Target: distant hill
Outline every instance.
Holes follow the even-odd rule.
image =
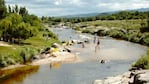
[[[139,9],[132,10],[130,11],[135,11],[144,12],[149,11],[149,8],[141,8]]]
[[[112,14],[117,13],[123,10],[118,10],[120,11],[114,11],[101,13],[94,13],[80,14],[73,15],[61,16],[62,17],[67,18],[80,17],[86,17],[97,16],[98,15],[99,16]],[[140,8],[140,9],[126,10],[127,11],[135,11],[144,12],[149,11],[149,8]]]
[[[89,17],[98,15],[100,13],[89,13],[85,14],[79,14],[73,15],[61,16],[62,17],[70,18],[75,17]]]

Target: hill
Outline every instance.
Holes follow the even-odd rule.
[[[117,13],[121,11],[122,11],[124,10],[120,10],[118,11],[112,11],[100,13],[92,13],[80,14],[72,15],[60,16],[63,17],[67,18],[80,17],[86,17],[97,16],[98,15],[99,16],[112,14]],[[135,11],[144,12],[149,11],[149,8],[140,8],[140,9],[126,10],[124,11]]]

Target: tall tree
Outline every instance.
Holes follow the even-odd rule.
[[[0,19],[4,18],[5,17],[7,13],[7,9],[5,5],[5,1],[4,0],[0,0]]]
[[[12,13],[12,9],[10,5],[8,5],[8,13]]]
[[[25,7],[20,7],[20,9],[19,14],[23,16],[28,14],[28,12]]]

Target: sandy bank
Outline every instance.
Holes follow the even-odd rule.
[[[11,65],[7,67],[2,68],[1,70],[14,69],[12,68],[22,67],[30,65],[39,65],[53,63],[57,62],[66,63],[74,63],[78,61],[79,59],[77,55],[73,53],[65,52],[54,52],[53,55],[57,57],[52,57],[50,56],[43,59],[38,59],[31,62],[33,63],[23,64],[25,65],[21,64]],[[46,55],[51,55],[49,54],[48,54]]]
[[[33,65],[38,65],[51,63],[56,62],[67,63],[65,62],[69,63],[73,63],[78,61],[78,56],[75,54],[67,52],[54,52],[53,55],[57,57],[50,57],[42,59],[36,60],[31,63]]]

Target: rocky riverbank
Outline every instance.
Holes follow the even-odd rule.
[[[95,84],[149,84],[149,70],[136,70],[134,71],[129,71],[121,75],[110,77],[108,77],[102,80],[96,80],[92,83]]]
[[[68,62],[66,63],[73,63],[78,61],[79,59],[79,58],[75,53],[71,53],[71,50],[67,48],[62,48],[64,47],[58,44],[53,44],[52,47],[47,48],[40,53],[39,55],[33,56],[32,61],[28,63],[28,62],[24,64],[21,64],[11,65],[7,67],[2,68],[1,70],[14,69],[12,68],[22,67],[30,65],[39,65],[43,64],[54,63],[59,62],[64,63]]]

